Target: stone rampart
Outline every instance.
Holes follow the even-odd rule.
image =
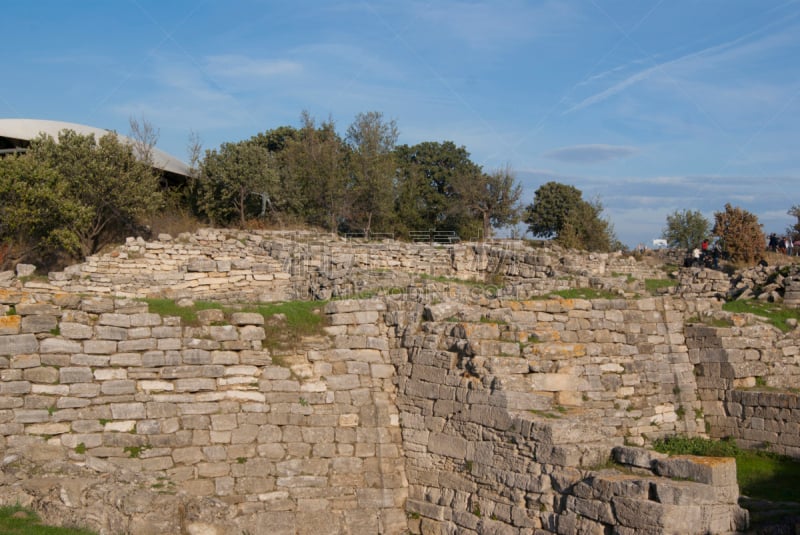
[[[180,319],[149,313],[145,302],[61,294],[40,296],[4,291],[0,300],[7,313],[0,322],[0,447],[4,453],[1,502],[34,504],[53,515],[86,523],[103,533],[262,533],[279,534],[402,533],[406,525],[404,507],[407,494],[402,443],[386,334],[377,320],[384,306],[379,302],[352,302],[352,320],[330,328],[337,336],[307,340],[303,349],[267,349],[263,315],[236,311],[226,318],[219,309],[201,312],[198,326],[182,325]],[[118,481],[116,491],[109,490],[109,479]]]
[[[228,302],[244,302],[307,299],[352,298],[367,290],[403,291],[422,276],[473,280],[503,286],[518,299],[568,288],[593,286],[630,294],[643,291],[645,278],[661,278],[665,273],[620,253],[599,253],[585,254],[568,251],[544,243],[536,247],[514,240],[446,245],[406,243],[389,240],[381,242],[362,242],[308,232],[242,231],[203,229],[193,234],[160,235],[158,240],[147,242],[140,238],[129,238],[125,244],[109,252],[88,257],[85,262],[50,274],[48,284],[28,283],[29,287],[64,291],[130,297],[163,296],[173,298],[210,299]]]
[[[741,315],[729,315],[733,327],[716,327],[700,324],[687,325],[687,342],[695,369],[698,392],[710,436],[717,438],[728,437],[735,439],[743,448],[763,448],[800,459],[800,409],[797,392],[800,385],[800,334],[797,329],[784,333],[769,325],[752,321]]]
[[[410,526],[413,533],[600,533],[613,528],[621,533],[730,533],[745,527],[747,515],[736,504],[735,465],[730,460],[712,465],[722,472],[704,479],[670,472],[652,458],[630,447],[614,454],[615,461],[649,471],[632,475],[607,468],[614,448],[677,433],[698,434],[703,425],[693,372],[683,334],[683,320],[713,303],[654,298],[638,300],[593,300],[500,301],[482,309],[447,303],[425,307],[421,329],[405,328],[402,344],[392,354],[399,375],[398,394],[409,491]],[[692,481],[678,484],[656,476],[687,477]],[[703,462],[694,460],[683,465],[697,471]]]
[[[718,328],[694,321],[722,316],[719,300],[680,296],[641,297],[644,277],[658,277],[653,269],[618,255],[576,256],[555,249],[471,244],[443,245],[322,241],[265,233],[232,233],[211,230],[150,243],[138,240],[42,281],[0,277],[0,447],[3,451],[0,501],[32,506],[57,523],[83,523],[104,533],[370,533],[607,533],[727,533],[743,530],[748,518],[736,504],[735,467],[726,460],[667,459],[636,447],[670,434],[733,436],[749,445],[770,439],[778,451],[797,454],[796,399],[741,388],[798,388],[800,379],[798,330],[787,333],[732,315],[732,327]],[[248,312],[201,311],[196,325],[150,313],[146,304],[129,298],[150,295],[237,302],[355,294],[378,289],[379,298],[328,302],[326,335],[304,339],[297,347],[278,346],[266,336],[264,316]],[[613,289],[620,299],[528,299],[573,285]],[[451,284],[447,279],[495,281],[504,289]]]

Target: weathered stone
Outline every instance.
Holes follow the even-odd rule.
[[[27,353],[33,353],[39,350],[39,343],[33,334],[20,334],[18,335],[6,335],[0,336],[0,355],[5,355],[10,356]]]

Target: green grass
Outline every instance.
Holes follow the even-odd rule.
[[[162,316],[175,316],[180,317],[183,324],[188,325],[197,325],[197,312],[201,310],[214,309],[223,309],[222,305],[218,303],[203,301],[196,301],[192,307],[182,307],[177,305],[174,300],[159,298],[148,298],[143,300],[148,304],[148,312],[158,314]]]
[[[724,303],[722,309],[729,312],[738,313],[750,313],[764,318],[771,324],[784,332],[788,332],[791,328],[786,323],[786,319],[795,319],[800,321],[800,310],[796,309],[789,309],[784,307],[780,304],[760,301],[756,300],[739,300]]]
[[[41,525],[39,517],[32,511],[19,506],[8,506],[4,507],[0,507],[0,533],[7,535],[94,535],[94,532],[83,529],[57,527]]]
[[[760,450],[745,450],[740,448],[731,440],[713,440],[696,437],[684,437],[675,436],[656,440],[652,446],[656,451],[676,455],[690,455],[735,457],[737,465],[737,480],[742,494],[752,498],[771,501],[781,501],[800,502],[800,462],[791,458]]]
[[[322,310],[326,302],[322,301],[294,301],[287,302],[264,304],[244,309],[248,311],[258,312],[263,315],[266,321],[265,327],[266,335],[265,343],[272,348],[284,348],[295,347],[302,337],[319,335],[323,333],[323,329],[325,325],[325,320]],[[281,314],[285,317],[285,321],[270,321],[276,314]]]
[[[646,291],[652,293],[664,288],[668,288],[677,286],[678,282],[676,279],[655,279],[645,278],[645,287]]]
[[[202,310],[217,309],[221,310],[228,316],[234,312],[253,312],[261,314],[266,320],[265,330],[267,335],[267,343],[273,343],[272,347],[288,347],[294,345],[301,337],[321,334],[324,326],[324,318],[321,311],[326,301],[297,301],[259,304],[240,307],[228,307],[216,302],[199,301],[190,307],[179,307],[174,301],[167,299],[146,299],[149,311],[164,316],[175,316],[180,317],[183,324],[193,326],[198,326],[197,313]],[[279,322],[269,322],[270,318],[282,313],[286,320]]]

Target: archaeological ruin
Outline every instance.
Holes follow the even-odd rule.
[[[698,268],[673,269],[629,255],[580,253],[519,241],[445,244],[353,241],[317,233],[204,229],[192,234],[129,239],[124,245],[42,278],[28,265],[0,275],[0,505],[19,504],[36,510],[49,523],[84,526],[101,534],[427,534],[720,534],[745,532],[749,513],[740,506],[734,459],[660,455],[649,448],[654,439],[674,435],[735,438],[739,444],[800,458],[800,329],[780,330],[753,317],[722,311],[721,296],[800,298],[797,275],[764,266],[736,276]],[[258,313],[254,303],[320,301],[322,330],[287,343],[274,343],[287,318]],[[159,298],[197,310],[194,322],[150,311],[149,300]],[[565,298],[558,293],[579,287],[604,291],[603,298]],[[674,284],[648,291],[646,281],[676,277]]]

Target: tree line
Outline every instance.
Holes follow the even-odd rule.
[[[406,240],[414,230],[449,230],[465,239],[490,238],[496,229],[524,222],[534,237],[553,239],[566,246],[603,252],[619,246],[609,221],[603,217],[600,200],[586,201],[578,188],[550,181],[537,189],[531,204],[521,205],[522,189],[511,167],[487,171],[471,160],[467,149],[450,141],[426,141],[414,145],[398,144],[398,126],[379,112],[359,113],[341,136],[332,119],[318,123],[308,112],[302,112],[299,127],[282,126],[202,152],[197,138],[192,141],[190,152],[192,170],[185,184],[168,184],[152,164],[151,153],[159,134],[148,122],[131,119],[131,140],[121,140],[114,132],[97,139],[65,129],[56,139],[43,135],[33,140],[26,152],[0,158],[0,267],[26,261],[49,267],[79,260],[131,235],[147,235],[148,225],[166,212],[186,212],[200,222],[216,226],[305,225],[328,231],[366,235],[388,234]]]

